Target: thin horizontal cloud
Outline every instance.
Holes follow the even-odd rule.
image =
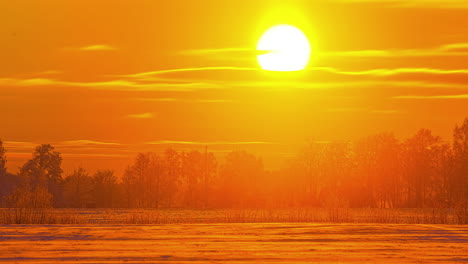
[[[133,156],[133,152],[132,154],[115,154],[95,153],[61,153],[61,157],[66,158],[101,158],[99,157],[106,158],[110,157],[119,158],[129,158]],[[22,159],[26,160],[31,157],[31,153],[25,152],[12,152],[7,154],[9,158],[18,159]]]
[[[10,149],[18,149],[33,148],[39,144],[34,142],[16,141],[3,141],[4,145],[3,145],[7,150],[8,151]]]
[[[356,112],[366,110],[362,108],[332,108],[330,109],[326,109],[325,112],[337,113],[342,112]]]
[[[179,101],[182,99],[176,98],[136,98],[136,100],[146,101],[159,102],[174,102]]]
[[[195,68],[183,68],[175,69],[161,70],[145,72],[138,73],[126,75],[121,75],[121,77],[137,78],[141,77],[152,76],[162,75],[166,74],[184,72],[208,71],[230,70],[235,71],[254,71],[259,70],[258,68],[244,67],[199,67]]]
[[[194,102],[205,103],[220,103],[233,102],[233,100],[221,99],[197,99],[199,100],[194,100]]]
[[[392,98],[396,99],[468,99],[468,94],[459,94],[457,95],[414,95],[396,96]]]
[[[135,99],[143,101],[160,102],[187,102],[192,103],[190,102],[197,103],[219,103],[232,102],[232,100],[224,99],[196,99],[176,98],[137,98]]]
[[[393,109],[378,109],[358,108],[354,108],[350,107],[352,108],[333,108],[325,110],[325,112],[338,113],[357,112],[361,112],[377,114],[395,114],[400,113],[400,111]]]
[[[383,50],[363,50],[345,51],[323,52],[318,55],[324,56],[363,57],[426,57],[449,56],[468,56],[468,43],[453,43],[440,46],[434,48],[422,49],[405,49],[397,50],[399,49]]]
[[[468,88],[467,82],[468,78],[468,69],[407,68],[383,68],[364,70],[346,70],[330,67],[311,67],[306,69],[312,74],[308,74],[299,81],[295,78],[286,78],[274,81],[259,77],[256,68],[228,67],[203,67],[200,68],[172,69],[125,75],[131,79],[119,79],[96,82],[75,82],[46,78],[17,79],[13,78],[0,78],[0,86],[20,86],[24,87],[45,86],[58,86],[81,87],[100,90],[121,91],[192,91],[214,89],[231,89],[245,87],[256,87],[268,89],[274,89],[297,88],[302,89],[325,88],[358,87],[365,87],[378,85],[391,86],[429,87],[448,88]],[[217,103],[230,101],[220,98],[182,99],[168,98],[148,98],[147,100],[166,102],[180,101],[206,103]],[[184,74],[173,76],[166,76],[161,80],[156,78],[150,82],[147,78],[143,80],[139,76],[161,75],[169,73],[182,73],[192,71],[192,75]],[[222,75],[210,74],[212,70],[226,71]],[[446,49],[460,48],[464,45],[450,46]]]
[[[101,146],[105,147],[110,146],[120,146],[123,144],[112,142],[105,142],[90,140],[67,140],[69,141],[49,142],[50,144],[56,147],[71,147],[94,146]],[[45,143],[44,142],[40,143],[36,142],[11,141],[10,141],[4,141],[4,145],[7,150],[14,149],[12,150],[25,149],[29,149],[27,150],[33,149],[38,146]]]
[[[189,77],[187,75],[181,76],[176,76],[172,78],[166,77],[165,81],[172,82],[180,81],[201,82],[206,82],[219,85],[223,87],[233,87],[248,84],[254,87],[261,86],[269,86],[290,85],[292,82],[284,82],[278,81],[274,82],[262,81],[258,81],[258,76],[251,72],[260,70],[256,68],[222,67],[203,67],[199,68],[171,69],[126,75],[124,77],[137,79],[152,76],[164,75],[169,73],[192,72],[205,72],[215,70],[229,70],[239,71],[239,74],[228,74],[217,80],[211,75],[202,74]],[[430,78],[425,78],[430,75],[434,76],[453,75],[460,75],[463,80],[464,76],[468,77],[468,69],[447,69],[425,68],[383,68],[364,70],[343,70],[331,67],[310,67],[305,70],[313,72],[322,72],[336,75],[351,76],[387,77],[401,75],[409,75],[402,79],[405,81],[430,80],[432,82],[437,81]],[[358,81],[362,82],[362,78],[349,80],[349,78],[338,82],[335,76],[329,76],[324,75],[320,76],[312,76],[308,85],[330,86],[330,82],[342,84],[351,81],[351,83]],[[448,83],[453,82],[453,80],[447,79]],[[444,78],[439,81],[444,84]],[[319,78],[329,78],[321,80]],[[392,80],[386,80],[387,83]],[[466,83],[462,80],[462,84]]]
[[[33,152],[36,147],[42,144],[51,144],[59,153],[60,151],[62,157],[68,158],[95,157],[132,157],[137,151],[131,148],[135,148],[137,147],[116,142],[101,141],[85,139],[80,139],[78,140],[52,141],[22,142],[23,141],[4,141],[4,146],[7,151],[8,160],[21,160],[25,161],[31,158]]]
[[[397,114],[402,112],[398,110],[371,110],[368,112],[378,114]]]
[[[337,74],[348,75],[366,75],[385,76],[401,74],[412,73],[420,73],[441,75],[456,74],[468,74],[468,69],[455,69],[451,70],[428,68],[406,68],[384,69],[374,69],[359,71],[343,71],[335,68],[329,67],[314,67],[312,68],[308,68],[312,71],[323,71]]]
[[[252,48],[219,48],[215,49],[194,49],[182,51],[178,54],[186,56],[196,56],[204,58],[204,59],[222,61],[244,61],[251,60],[253,57],[271,52],[272,51],[259,50]]]
[[[139,114],[131,114],[127,115],[127,117],[137,119],[149,119],[154,117],[154,114],[152,113],[141,113]]]
[[[426,68],[401,68],[387,69],[383,68],[375,69],[353,71],[341,70],[336,68],[326,67],[318,67],[309,69],[312,71],[320,71],[332,74],[328,76],[321,75],[317,77],[326,77],[322,81],[329,79],[337,80],[341,75],[341,82],[352,82],[358,79],[364,79],[383,82],[383,85],[393,85],[397,82],[418,82],[422,84],[422,87],[432,86],[456,88],[468,89],[468,69],[448,69]],[[359,78],[352,77],[354,76],[359,77]]]
[[[105,44],[95,44],[97,45],[92,45],[80,47],[77,49],[84,51],[108,51],[117,50],[117,48],[113,46]]]
[[[468,54],[468,43],[453,43],[455,44],[450,44],[444,45],[440,47],[440,50],[450,51],[454,52],[459,51],[466,51]]]
[[[468,8],[468,2],[465,0],[332,0],[333,2],[348,3],[377,3],[381,5],[385,5],[393,7],[408,8]]]
[[[257,54],[260,52],[255,49],[249,48],[220,48],[218,49],[194,49],[181,51],[180,54],[185,55],[208,55],[215,54],[234,53],[244,53],[249,52],[247,53]]]
[[[124,154],[113,154],[95,153],[63,153],[62,156],[66,158],[79,158],[88,157],[92,158],[101,157],[116,157],[125,158],[133,156],[134,155]]]
[[[31,86],[62,86],[83,87],[95,89],[112,90],[146,91],[189,91],[203,89],[214,89],[221,86],[213,83],[200,82],[192,83],[193,82],[185,83],[162,83],[158,82],[150,83],[143,83],[125,80],[114,80],[99,82],[76,82],[62,81],[53,79],[41,78],[20,79],[6,78],[0,78],[0,85],[9,86],[22,86],[26,87]]]
[[[121,145],[123,144],[112,142],[105,142],[89,140],[69,140],[67,141],[63,141],[59,142],[59,144],[64,145],[105,145],[103,146],[110,145]]]
[[[187,141],[182,141],[162,140],[158,140],[160,141],[155,141],[147,142],[144,144],[157,145],[256,145],[271,144],[275,144],[271,142],[257,141],[217,141],[209,142]]]
[[[383,80],[373,79],[365,80],[362,78],[353,80],[335,81],[280,81],[276,82],[268,81],[257,81],[253,80],[249,81],[237,81],[223,82],[219,86],[225,89],[230,88],[259,88],[267,90],[309,89],[324,89],[347,88],[383,87],[400,87],[423,88],[436,88],[459,89],[468,89],[468,84],[458,83],[432,82],[421,80]],[[191,102],[206,102],[234,102],[234,100],[217,99],[209,100],[190,100],[175,98],[140,98],[138,100],[166,102]],[[215,83],[220,80],[209,80],[209,82]],[[360,76],[358,75],[348,75],[351,76]]]
[[[93,156],[97,151],[101,154],[123,154],[127,155],[134,152],[130,150],[131,146],[127,144],[122,143],[113,141],[102,141],[87,139],[79,139],[77,140],[67,140],[63,141],[51,142],[51,145],[55,147],[59,152],[64,153],[72,153],[79,154],[79,153]]]
[[[0,85],[17,86],[35,86],[48,85],[52,85],[57,84],[57,81],[51,79],[43,78],[36,78],[22,79],[4,78],[0,78]]]

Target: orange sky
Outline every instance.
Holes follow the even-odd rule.
[[[301,144],[313,140],[351,140],[374,133],[392,131],[400,138],[409,137],[422,127],[429,128],[446,139],[450,138],[453,127],[468,115],[468,2],[463,0],[404,0],[382,1],[373,0],[281,1],[264,0],[250,1],[199,1],[29,0],[29,1],[0,1],[0,118],[0,135],[9,151],[10,170],[15,171],[29,156],[36,144],[51,143],[64,155],[66,170],[80,165],[90,169],[111,167],[121,171],[138,151],[158,151],[169,146],[187,149],[201,149],[207,144],[211,150],[221,153],[236,149],[245,149],[264,156],[267,167],[295,152]],[[255,56],[255,44],[267,27],[283,23],[296,25],[306,33],[313,47],[312,61],[307,70],[298,73],[273,73],[259,69]]]

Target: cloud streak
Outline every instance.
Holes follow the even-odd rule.
[[[393,109],[375,109],[361,108],[357,108],[351,107],[353,108],[333,108],[325,110],[325,112],[336,113],[358,112],[368,113],[379,114],[395,114],[400,113],[400,111]]]
[[[468,56],[468,43],[452,43],[433,48],[425,49],[406,49],[398,50],[394,49],[390,50],[362,50],[346,51],[324,52],[317,54],[320,56],[326,56],[349,57],[373,57],[377,58],[390,57],[424,57],[455,56]]]
[[[433,74],[437,75],[460,74],[468,74],[468,69],[455,69],[451,70],[428,68],[404,68],[386,69],[382,68],[378,69],[373,69],[361,71],[343,71],[335,68],[329,67],[315,67],[313,68],[309,68],[309,70],[314,71],[323,71],[343,75],[362,75],[385,76],[396,75],[400,74],[413,73]]]
[[[131,114],[127,115],[128,118],[139,119],[150,119],[154,117],[154,114],[152,113],[141,113],[139,114]]]
[[[468,99],[468,94],[459,94],[457,95],[414,95],[396,96],[392,98],[396,99]]]
[[[138,73],[126,75],[120,75],[123,77],[135,78],[151,76],[155,76],[168,74],[173,73],[188,72],[209,71],[218,71],[222,70],[237,71],[255,71],[259,70],[258,68],[242,67],[198,67],[196,68],[181,68],[175,69],[161,70],[145,72]]]
[[[41,144],[50,144],[55,147],[56,147],[59,152],[67,152],[67,154],[70,150],[77,151],[82,151],[99,150],[103,151],[108,150],[114,150],[118,148],[119,151],[122,151],[123,144],[118,143],[114,142],[104,142],[92,140],[66,140],[68,141],[48,142],[35,142],[13,141],[4,141],[4,145],[7,150],[8,157],[20,158],[19,157],[27,158],[31,157],[32,153],[35,148]],[[94,156],[94,154],[85,154],[87,155]]]
[[[63,141],[59,142],[59,144],[64,145],[74,145],[72,146],[79,145],[94,145],[113,146],[118,146],[123,144],[112,142],[105,142],[89,140],[69,140],[67,141]]]
[[[33,142],[17,141],[4,141],[4,146],[7,150],[12,149],[24,149],[33,148],[39,144]]]
[[[177,98],[166,97],[164,98],[136,98],[137,100],[155,102],[178,102],[197,103],[222,103],[231,102],[234,100],[224,99],[195,99]]]
[[[259,50],[252,48],[217,48],[213,49],[199,49],[185,50],[180,52],[179,54],[185,56],[197,56],[207,60],[228,61],[247,61],[252,60],[256,56],[268,53],[272,51]]]
[[[426,87],[468,89],[468,69],[409,68],[382,68],[363,70],[346,70],[330,67],[311,67],[306,69],[307,73],[299,80],[288,75],[284,78],[273,80],[259,76],[256,68],[228,67],[201,67],[199,68],[185,68],[161,70],[124,75],[119,79],[96,82],[75,82],[44,78],[17,79],[13,78],[0,78],[0,87],[17,86],[24,87],[47,86],[81,87],[90,89],[116,91],[158,91],[181,92],[218,89],[229,89],[253,87],[268,89],[297,88],[302,89],[381,86],[402,86],[428,88]],[[230,100],[218,99],[190,99],[167,97],[165,98],[150,98],[141,100],[168,102],[181,101],[185,102],[212,103],[230,102]],[[159,79],[159,75],[190,72],[194,74],[178,74],[174,76],[164,76],[164,79]],[[455,49],[464,48],[464,45],[452,45],[446,49]],[[225,71],[221,74],[211,74],[212,71]]]
[[[178,83],[161,83],[157,82],[151,83],[144,83],[126,80],[114,80],[99,82],[76,82],[62,81],[53,79],[41,78],[22,79],[4,78],[0,78],[0,86],[21,86],[25,87],[32,86],[62,86],[81,87],[108,90],[115,90],[146,91],[188,91],[204,89],[211,89],[220,88],[219,85],[212,83],[200,82]]]
[[[195,49],[182,51],[180,54],[185,55],[202,55],[223,54],[227,54],[225,53],[231,54],[235,53],[236,54],[240,54],[238,53],[244,54],[246,53],[256,55],[262,54],[265,52],[263,51],[259,51],[255,49],[251,48],[219,48],[217,49]]]
[[[84,51],[110,51],[117,50],[117,48],[113,46],[105,44],[98,44],[94,45],[84,46],[77,49]]]
[[[160,141],[155,141],[147,142],[144,144],[157,145],[257,145],[276,144],[271,142],[257,141],[217,141],[209,142],[187,141],[182,141],[162,140],[158,140]]]
[[[389,5],[393,7],[406,8],[464,8],[468,8],[468,3],[464,0],[332,0],[333,2],[348,3],[377,3],[383,5]]]

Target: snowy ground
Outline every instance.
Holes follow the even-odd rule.
[[[468,262],[468,226],[407,224],[314,224],[294,223],[244,224],[175,224],[153,225],[7,225],[0,226],[0,263],[55,263],[59,262],[80,263],[212,263],[359,263],[451,263]]]

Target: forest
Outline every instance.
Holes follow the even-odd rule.
[[[467,205],[468,197],[468,118],[453,129],[453,137],[448,143],[427,129],[420,129],[414,136],[401,141],[391,133],[382,133],[368,136],[356,141],[314,142],[307,145],[279,170],[265,170],[261,158],[244,151],[229,152],[222,161],[209,151],[179,151],[169,148],[163,153],[139,153],[120,179],[109,169],[103,169],[91,174],[81,167],[66,176],[61,168],[62,156],[52,145],[44,144],[36,147],[30,159],[14,174],[8,172],[7,150],[0,140],[0,207],[114,208],[284,208],[345,206],[355,208],[447,208]]]

